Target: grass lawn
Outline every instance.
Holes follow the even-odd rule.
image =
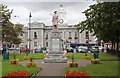
[[[92,64],[88,65],[85,67],[70,67],[72,68],[68,67],[67,66],[66,70],[72,70],[70,71],[75,70],[86,70],[90,76],[118,76],[118,61],[102,61],[102,63],[100,64]]]
[[[14,53],[10,53],[10,59],[6,61],[3,61],[4,62],[0,61],[0,67],[2,68],[0,70],[2,69],[2,75],[6,74],[7,73],[11,72],[11,71],[14,71],[14,70],[26,70],[30,72],[30,74],[33,74],[36,73],[40,68],[37,67],[31,67],[31,68],[25,66],[22,66],[23,65],[17,64],[17,65],[12,65],[12,64],[10,64],[10,60],[13,59],[13,55],[14,55]],[[31,56],[32,58],[34,58],[34,59],[43,59],[44,58],[44,54],[43,53],[29,53],[29,56]],[[24,56],[26,55],[25,53],[16,53],[16,58],[20,60],[24,60]],[[0,57],[2,59],[2,55]],[[1,72],[1,71],[0,72]]]
[[[102,53],[99,53],[99,59],[103,61],[117,61],[118,59],[118,57],[110,55],[110,54],[104,52],[100,52]],[[86,54],[82,53],[74,53],[74,58],[77,59],[82,59],[82,57]],[[94,58],[93,53],[87,53],[91,60],[92,59]],[[72,53],[67,53],[70,59],[72,57]]]
[[[3,62],[2,65],[2,75],[3,75],[12,71],[13,71],[17,70],[15,71],[20,70],[26,70],[30,72],[30,74],[33,74],[38,71],[39,68],[37,67],[31,67],[31,68],[17,64],[18,65],[13,65],[9,63],[11,62],[7,61],[5,62]]]
[[[119,63],[120,65],[120,61],[118,61],[118,57],[117,56],[113,56],[107,53],[105,53],[101,52],[100,54],[99,52],[99,57],[101,60],[101,64],[91,64],[84,67],[70,67],[72,68],[68,67],[64,70],[72,70],[70,71],[75,70],[86,70],[90,76],[118,76],[120,73],[118,70],[119,66],[120,67]],[[84,55],[84,53],[75,53],[74,56],[75,59],[81,59]],[[89,59],[93,59],[93,53],[88,53],[88,56],[91,58]],[[69,58],[73,57],[72,56],[72,53],[68,53],[68,54],[70,57]]]
[[[44,53],[29,53],[28,56],[30,56],[30,57],[35,59],[39,59],[39,60],[44,58]],[[26,53],[15,53],[17,59],[22,60],[24,60],[24,56],[26,56]],[[14,53],[10,53],[10,59],[13,59],[14,57]]]

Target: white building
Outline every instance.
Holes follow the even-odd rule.
[[[92,33],[88,32],[90,31],[85,31],[81,33],[80,34],[80,30],[79,30],[73,25],[69,25],[68,26],[67,21],[65,16],[66,12],[63,7],[64,6],[60,5],[60,9],[58,11],[58,15],[59,19],[58,28],[59,32],[61,32],[61,36],[63,43],[63,48],[65,48],[66,44],[72,42],[85,42],[89,41],[90,42],[95,42],[95,36],[92,36]],[[50,44],[49,45],[50,41],[50,33],[51,35],[52,26],[45,26],[45,24],[43,23],[37,22],[33,22],[30,24],[31,28],[30,26],[31,30],[30,29],[31,33],[30,36],[31,42],[30,40],[31,44],[30,42],[31,49],[39,48],[44,47],[49,48]],[[23,36],[21,36],[21,37],[23,41],[20,45],[20,47],[23,46],[29,45],[29,33],[28,31],[30,30],[26,27],[24,27],[23,30],[25,32]]]
[[[44,23],[34,22],[32,23],[31,24],[31,28],[30,32],[31,30],[31,35],[30,37],[31,41],[30,46],[31,44],[31,49],[39,48],[40,46],[40,48],[43,47],[49,48],[50,44],[49,46],[50,40],[50,36],[52,28],[52,26],[45,26],[45,25]],[[61,37],[63,41],[63,43],[67,44],[65,43],[76,42],[87,42],[89,39],[89,42],[95,42],[95,36],[92,36],[92,33],[88,32],[90,31],[85,31],[81,33],[80,34],[80,30],[78,31],[79,30],[75,27],[73,26],[75,25],[69,25],[65,26],[58,26],[59,33],[60,31],[61,33]],[[29,35],[28,28],[26,27],[23,28],[24,33],[22,37],[21,35],[21,37],[23,41],[20,45],[21,46],[19,47],[24,46],[28,45],[29,42],[28,33]]]

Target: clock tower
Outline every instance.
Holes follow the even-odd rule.
[[[64,5],[60,5],[60,8],[58,10],[58,27],[59,25],[62,26],[60,25],[65,26],[67,25],[66,15],[66,12],[63,6]]]

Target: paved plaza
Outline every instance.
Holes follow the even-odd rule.
[[[64,76],[65,74],[64,75],[65,71],[65,67],[68,67],[67,63],[43,63],[43,60],[34,60],[36,63],[38,68],[39,67],[42,69],[34,76]],[[89,64],[90,64],[90,60],[86,60],[80,59],[78,61],[79,68],[81,66],[85,66]],[[27,61],[22,61],[19,63],[25,66],[25,64],[30,60],[25,60]]]

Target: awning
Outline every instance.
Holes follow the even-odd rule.
[[[73,42],[69,44],[79,45],[82,44],[84,45],[85,43],[87,45],[88,44],[92,44],[97,45],[99,43],[93,42],[88,42],[90,43],[82,42]]]

